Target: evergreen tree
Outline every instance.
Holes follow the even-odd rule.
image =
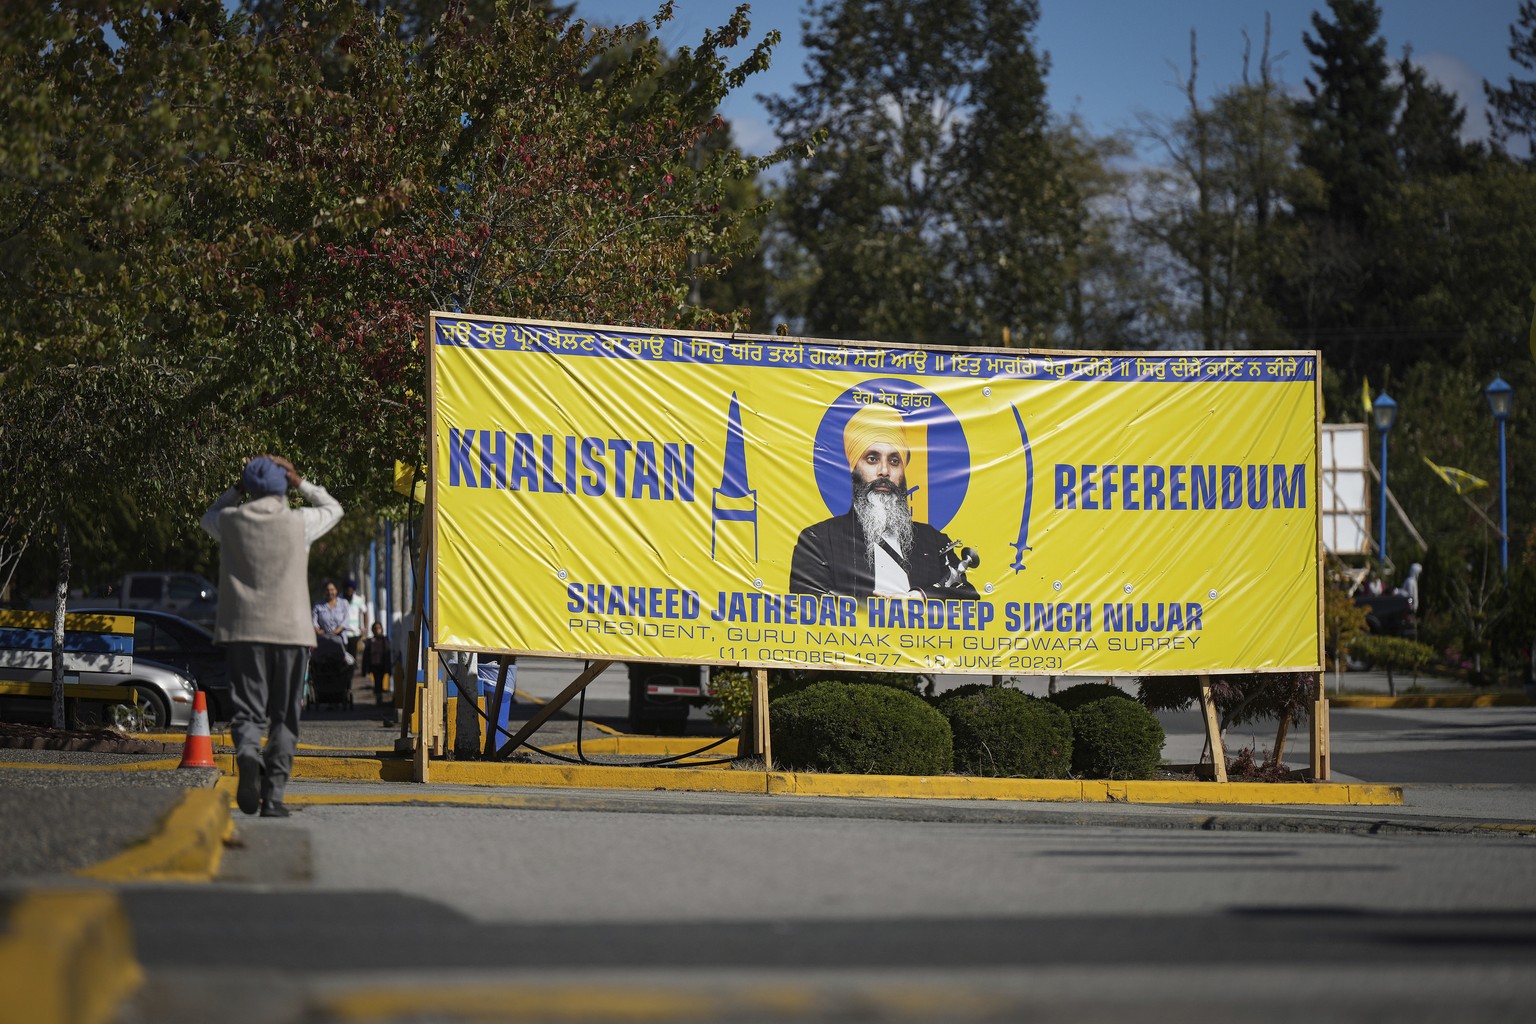
[[[1306,82],[1309,99],[1301,103],[1300,113],[1312,126],[1300,149],[1301,164],[1315,171],[1324,183],[1324,211],[1332,223],[1362,232],[1368,225],[1371,203],[1388,196],[1400,176],[1393,145],[1394,118],[1401,100],[1401,91],[1392,84],[1385,39],[1379,35],[1381,13],[1374,0],[1329,0],[1332,23],[1316,12],[1311,16],[1315,36],[1305,33],[1302,40],[1313,59],[1313,78]]]
[[[791,171],[778,196],[774,263],[791,281],[779,294],[780,305],[810,333],[896,340],[994,344],[1003,338],[1043,340],[1064,315],[1064,253],[1073,247],[1080,223],[1080,201],[1052,141],[1044,90],[1045,63],[1031,37],[1039,12],[1035,0],[826,0],[809,8],[807,81],[767,105],[785,142],[819,136],[822,141]]]
[[[1411,181],[1420,181],[1439,176],[1462,173],[1473,169],[1480,155],[1480,146],[1463,144],[1460,135],[1467,113],[1453,94],[1437,83],[1429,81],[1422,67],[1413,63],[1410,51],[1406,51],[1398,64],[1399,76],[1402,83],[1402,106],[1394,130],[1395,150],[1404,178]]]
[[[1525,142],[1527,162],[1536,163],[1536,79],[1519,79],[1509,76],[1506,87],[1500,88],[1485,81],[1484,90],[1490,106],[1488,117],[1495,142],[1507,151],[1510,142],[1521,138]],[[1511,58],[1528,72],[1536,73],[1536,0],[1521,0],[1516,23],[1509,28],[1510,44],[1508,51]]]
[[[1376,246],[1372,226],[1402,179],[1394,133],[1395,116],[1401,102],[1401,91],[1393,82],[1384,39],[1379,35],[1380,11],[1374,0],[1329,0],[1330,21],[1318,12],[1312,16],[1313,31],[1302,38],[1313,60],[1307,98],[1296,106],[1304,125],[1298,160],[1309,178],[1290,197],[1299,238],[1299,259],[1273,281],[1271,305],[1280,310],[1300,344],[1321,349],[1327,362],[1351,380],[1394,353],[1393,342],[1398,327],[1379,301],[1393,277]]]

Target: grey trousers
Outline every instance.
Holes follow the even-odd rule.
[[[236,761],[260,760],[265,770],[260,794],[263,801],[281,802],[290,772],[297,742],[304,697],[304,682],[311,648],[301,646],[243,642],[233,642],[225,645],[234,709],[231,724]],[[267,737],[264,749],[262,743],[264,724]]]

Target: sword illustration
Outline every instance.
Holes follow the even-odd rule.
[[[1017,541],[1013,545],[1016,549],[1016,556],[1011,566],[1016,573],[1025,568],[1024,559],[1024,552],[1033,550],[1028,543],[1028,533],[1033,495],[1033,458],[1028,435],[1016,406],[1011,406],[1020,433],[1022,446],[1026,462],[1026,494]]]

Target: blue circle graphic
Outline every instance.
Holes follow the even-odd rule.
[[[828,510],[835,516],[849,512],[852,502],[851,475],[843,444],[843,433],[851,417],[870,402],[869,395],[895,395],[894,409],[908,422],[926,427],[928,467],[927,479],[929,524],[942,531],[959,511],[968,489],[970,473],[969,447],[959,419],[935,393],[913,382],[896,378],[874,378],[855,384],[830,403],[816,432],[813,459],[816,482]]]

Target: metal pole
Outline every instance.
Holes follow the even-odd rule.
[[[1387,494],[1387,441],[1388,431],[1382,431],[1380,456],[1381,468],[1379,514],[1379,558],[1384,563],[1387,558],[1387,507],[1388,503]]]
[[[1499,431],[1500,514],[1500,557],[1501,571],[1507,575],[1508,563],[1507,487],[1506,468],[1506,442],[1505,419],[1501,417],[1498,421]]]

